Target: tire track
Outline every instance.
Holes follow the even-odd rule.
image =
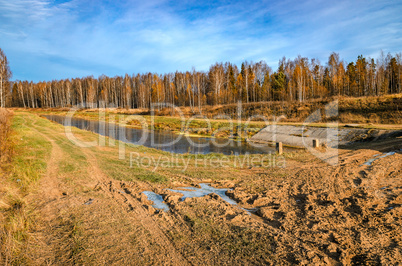
[[[79,148],[81,152],[85,155],[88,165],[87,171],[90,177],[94,179],[98,182],[98,187],[124,209],[128,210],[132,219],[146,230],[149,232],[151,238],[146,242],[156,242],[159,247],[159,254],[154,256],[159,257],[160,264],[166,264],[168,260],[172,265],[192,265],[176,248],[166,235],[166,233],[160,227],[153,217],[151,217],[149,211],[143,207],[138,199],[134,200],[132,192],[126,187],[125,189],[127,197],[115,188],[115,182],[108,177],[99,167],[96,156],[89,148]],[[49,162],[49,178],[56,175],[58,171],[57,162],[63,159],[63,153],[61,148],[57,145],[53,139],[42,133],[36,127],[32,126],[33,129],[45,138],[52,143],[52,158]],[[53,187],[58,185],[54,181],[49,181],[49,187]],[[151,246],[147,243],[149,247],[154,250],[155,246]],[[57,133],[57,132],[47,128],[47,130]],[[59,191],[55,191],[55,193],[60,193]]]
[[[176,248],[163,231],[158,225],[156,221],[151,217],[148,210],[141,206],[139,201],[135,200],[131,197],[126,196],[115,188],[114,182],[109,179],[99,167],[95,155],[88,149],[81,148],[81,150],[85,155],[89,164],[89,170],[92,174],[97,179],[102,190],[117,202],[121,206],[126,206],[129,212],[133,214],[132,217],[144,228],[150,233],[151,237],[160,247],[164,251],[161,255],[161,263],[166,263],[166,258],[168,258],[171,263],[175,265],[192,265]],[[132,195],[132,192],[126,187],[124,192],[128,195]]]
[[[59,163],[66,157],[62,149],[56,142],[54,139],[43,133],[37,128],[36,122],[32,123],[28,123],[26,117],[22,116],[23,119],[26,126],[30,125],[30,128],[52,145],[49,160],[47,161],[46,172],[39,182],[39,187],[40,193],[35,193],[33,198],[28,198],[29,201],[36,202],[37,208],[42,215],[43,222],[33,233],[33,242],[35,247],[40,247],[39,252],[30,252],[33,260],[42,264],[52,264],[56,262],[56,256],[55,245],[59,240],[54,232],[53,232],[58,213],[62,207],[67,204],[66,200],[60,198],[62,195],[60,188],[61,188],[61,183],[59,179]]]

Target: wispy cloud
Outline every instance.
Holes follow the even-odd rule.
[[[353,60],[360,54],[376,56],[382,48],[386,52],[400,52],[402,31],[402,3],[394,1],[341,1],[333,2],[313,0],[303,2],[290,0],[280,1],[230,1],[218,3],[214,1],[169,1],[165,0],[143,1],[106,1],[84,0],[61,1],[39,0],[16,0],[12,1],[0,0],[0,47],[7,53],[15,79],[47,80],[89,75],[123,75],[124,73],[153,72],[163,73],[178,70],[190,70],[193,65],[200,70],[207,70],[212,63],[219,61],[229,61],[239,64],[244,60],[266,60],[274,69],[281,56],[294,57],[300,54],[311,58],[315,57],[325,62],[331,51],[335,51],[348,61]]]

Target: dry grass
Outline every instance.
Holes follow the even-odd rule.
[[[12,145],[10,145],[9,136],[10,138],[11,128],[11,121],[12,113],[6,109],[0,108],[0,166],[4,166],[5,163],[10,160],[12,152]]]
[[[338,100],[339,108],[339,116],[326,119],[329,121],[337,120],[342,123],[364,123],[387,124],[400,124],[402,117],[402,94],[395,94],[391,95],[358,97],[330,97],[322,99],[313,99],[302,102],[294,101],[279,101],[247,103],[242,103],[242,119],[247,119],[255,115],[263,116],[272,121],[276,118],[284,115],[287,119],[281,119],[281,122],[302,122],[311,114],[317,110],[324,110],[325,105],[333,101]],[[187,107],[179,107],[180,111],[185,117],[189,117],[200,114],[209,118],[213,118],[222,115],[227,115],[233,119],[237,119],[237,112],[238,104],[226,104],[212,106],[206,105],[201,107],[200,111],[197,106],[193,108]],[[112,109],[107,109],[107,113],[117,114],[138,115],[148,115],[151,113],[146,109],[132,109],[114,108]],[[156,116],[180,116],[177,110],[173,112],[171,108],[154,111]],[[57,108],[45,109],[45,111],[53,112],[68,111],[65,109]],[[93,112],[98,112],[98,109],[86,109],[81,110],[89,114]]]
[[[35,218],[32,209],[27,200],[27,196],[31,190],[35,189],[35,183],[39,178],[46,167],[46,158],[49,153],[50,146],[34,132],[30,128],[31,125],[24,120],[10,112],[0,109],[1,117],[1,140],[0,142],[2,151],[1,156],[0,195],[0,265],[14,265],[29,264],[29,255],[27,251],[27,243],[30,237],[30,232],[35,223]]]
[[[18,196],[18,192],[14,188],[10,187],[7,181],[9,164],[12,156],[13,146],[10,139],[11,131],[11,123],[12,113],[5,109],[0,108],[0,186],[0,232],[0,263],[4,263],[7,264],[13,255],[11,250],[16,243],[13,240],[13,233],[17,232],[16,228],[20,227],[21,220],[18,214],[20,212],[23,205]],[[24,234],[19,234],[18,238],[22,238]]]

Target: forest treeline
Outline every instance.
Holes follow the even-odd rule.
[[[355,62],[346,63],[337,53],[332,53],[324,66],[317,60],[299,56],[292,60],[283,57],[279,62],[278,70],[274,71],[263,61],[255,63],[251,62],[243,62],[239,69],[236,65],[229,63],[216,63],[206,72],[196,70],[163,74],[150,73],[110,77],[103,75],[97,78],[91,76],[87,77],[34,83],[26,81],[17,81],[10,83],[9,89],[1,93],[8,100],[6,105],[16,107],[38,108],[79,106],[92,108],[105,103],[110,106],[125,108],[149,108],[152,103],[169,103],[178,106],[189,106],[195,112],[204,105],[212,105],[243,102],[278,101],[302,101],[336,95],[357,97],[401,93],[402,69],[402,53],[394,55],[389,54],[385,55],[381,52],[380,56],[376,59],[359,56]]]

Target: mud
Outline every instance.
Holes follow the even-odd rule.
[[[152,207],[165,211],[169,211],[169,207],[164,201],[161,195],[155,193],[150,191],[143,191],[142,193],[147,196],[147,199],[153,202],[153,203]]]
[[[382,154],[377,154],[372,157],[375,157],[370,159],[366,162],[362,164],[365,165],[371,166],[373,162],[379,159],[384,158],[388,156],[394,155],[397,152],[402,152],[402,150],[397,150],[399,151],[393,151]]]
[[[272,236],[274,244],[270,247],[273,258],[262,256],[252,261],[259,263],[287,264],[348,265],[395,265],[402,261],[402,206],[402,155],[400,151],[381,156],[369,166],[362,163],[377,153],[371,150],[362,149],[348,151],[341,154],[340,164],[335,167],[318,164],[305,167],[295,167],[295,171],[288,169],[285,179],[275,180],[268,173],[261,183],[255,180],[256,185],[270,182],[269,188],[265,185],[263,192],[253,194],[243,181],[236,182],[226,194],[243,208],[256,208],[256,215],[250,216],[245,212],[226,202],[216,195],[212,194],[199,198],[188,198],[183,201],[173,196],[167,196],[175,216],[189,217],[187,222],[191,224],[199,219],[211,219],[211,224],[218,223],[224,228],[231,225],[243,228],[249,228],[266,236]],[[208,241],[209,236],[202,237],[194,233],[194,237],[207,241],[212,248],[220,249]],[[213,256],[207,258],[209,262],[222,261]],[[219,182],[211,186],[220,186]],[[262,252],[263,248],[253,252]],[[247,247],[244,252],[251,252]],[[257,238],[253,238],[258,244]]]
[[[225,194],[228,189],[220,189],[212,187],[207,184],[203,183],[199,183],[200,188],[192,187],[187,187],[176,189],[169,189],[170,191],[175,192],[182,194],[183,194],[183,196],[180,200],[185,200],[186,198],[201,197],[205,196],[209,194],[214,193],[218,195],[222,199],[230,204],[234,205],[238,204],[233,200],[231,199]]]

